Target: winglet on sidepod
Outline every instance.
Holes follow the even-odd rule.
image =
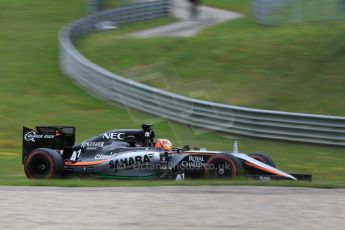
[[[238,141],[234,141],[233,148],[233,153],[239,153],[238,148],[238,144],[239,142]]]

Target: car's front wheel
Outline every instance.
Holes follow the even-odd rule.
[[[242,173],[243,169],[241,162],[235,157],[230,155],[222,154],[218,154],[213,156],[207,161],[207,162],[205,166],[205,174],[206,178],[228,179],[231,179],[236,177]]]
[[[276,164],[275,163],[270,156],[267,155],[262,153],[252,153],[248,154],[248,156],[253,158],[259,161],[275,168],[276,168]]]
[[[59,153],[57,151],[49,149],[37,149],[32,151],[26,159],[24,163],[24,170],[27,177],[31,179],[45,179],[60,178],[63,174],[64,165],[63,160]]]

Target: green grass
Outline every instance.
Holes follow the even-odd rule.
[[[215,100],[223,103],[265,109],[345,116],[345,92],[344,88],[345,80],[345,24],[341,22],[331,22],[319,24],[307,24],[289,25],[278,27],[261,27],[248,18],[244,18],[215,26],[204,31],[194,38],[169,38],[129,39],[119,40],[112,35],[97,34],[82,40],[79,46],[84,54],[93,61],[115,72],[121,71],[136,66],[143,66],[163,62],[171,64],[176,70],[182,82],[178,87],[171,84],[170,91],[186,94],[190,91],[184,86],[202,79],[212,81],[219,85],[218,91],[225,95]]]
[[[330,189],[339,188],[344,188],[344,185],[335,184],[331,182],[329,183],[313,183],[297,181],[264,181],[242,180],[193,180],[187,179],[183,181],[167,180],[103,180],[83,179],[73,178],[75,179],[55,180],[29,180],[25,179],[9,180],[5,180],[0,179],[0,185],[19,186],[43,186],[66,187],[135,187],[158,186],[250,186],[274,186],[297,187],[320,188]]]
[[[302,21],[307,22],[318,22],[330,20],[345,20],[345,15],[341,7],[341,1],[337,0],[330,0],[326,1],[320,0],[303,0],[291,3],[289,3],[285,6],[274,9],[268,19],[270,21],[274,24],[289,23],[294,23]]]
[[[1,21],[0,34],[0,116],[1,120],[0,127],[0,185],[31,185],[54,186],[133,186],[156,185],[174,185],[173,181],[140,181],[142,182],[81,180],[45,181],[29,181],[25,177],[21,163],[21,131],[23,125],[31,127],[37,125],[75,125],[77,129],[77,141],[113,128],[137,128],[143,122],[147,121],[156,122],[155,129],[158,136],[170,138],[178,146],[189,144],[193,146],[204,146],[210,149],[230,150],[233,140],[241,140],[240,149],[244,152],[260,151],[269,153],[275,160],[280,168],[285,171],[312,173],[315,179],[313,183],[288,183],[283,185],[297,186],[344,187],[345,175],[344,163],[345,159],[344,149],[321,146],[315,146],[263,140],[257,140],[235,136],[225,136],[213,133],[201,133],[187,127],[172,123],[162,122],[157,118],[133,111],[129,114],[124,108],[108,104],[90,95],[86,91],[75,86],[73,82],[59,72],[58,61],[57,32],[64,25],[84,15],[85,7],[85,0],[64,0],[56,1],[34,0],[14,0],[8,1],[0,0],[0,17]],[[181,185],[216,184],[263,184],[258,182],[224,182],[202,181],[185,181]],[[128,66],[137,65],[130,54]],[[126,47],[129,43],[123,43],[122,51],[128,49],[133,51],[131,47]],[[109,62],[116,66],[119,60],[109,58]],[[282,185],[274,182],[262,183],[268,185]],[[95,36],[112,35],[108,33]],[[119,40],[112,40],[116,45]],[[121,33],[121,29],[113,33]],[[151,48],[156,40],[152,40]],[[135,51],[142,55],[140,50]],[[171,48],[180,49],[176,46]]]
[[[122,0],[108,0],[104,1],[104,3],[102,7],[104,9],[111,9],[115,7],[121,6],[124,1]]]
[[[250,3],[251,5],[252,0],[201,0],[202,4],[205,5],[217,8],[234,11],[237,12],[246,14],[250,14],[251,10]]]

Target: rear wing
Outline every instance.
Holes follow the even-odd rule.
[[[22,143],[22,163],[23,163],[28,154],[33,150],[39,148],[49,148],[59,150],[68,150],[72,148],[75,142],[75,127],[69,126],[36,126],[36,130],[31,129],[23,126]]]

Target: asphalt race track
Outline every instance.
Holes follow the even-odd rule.
[[[184,187],[99,188],[66,188],[44,187],[0,187],[0,229],[155,229],[307,229],[345,229],[345,189],[314,189],[298,188],[237,186],[233,187]]]

